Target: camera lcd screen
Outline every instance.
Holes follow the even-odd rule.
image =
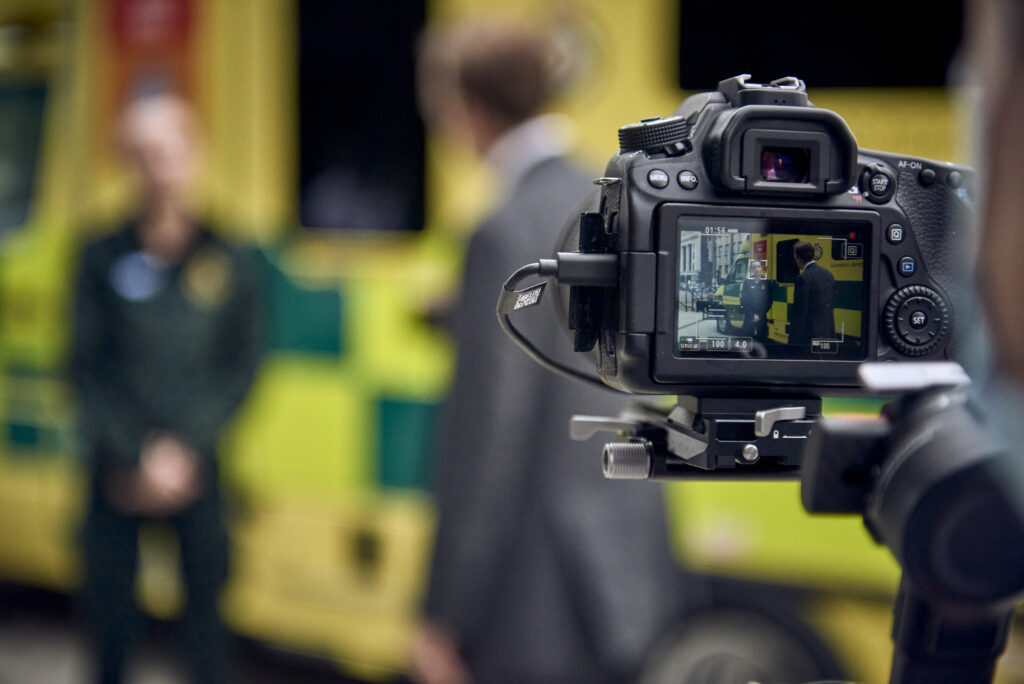
[[[865,358],[866,305],[869,291],[867,270],[871,223],[864,221],[822,221],[683,216],[678,219],[676,353],[681,357],[746,356],[775,359],[860,360]]]

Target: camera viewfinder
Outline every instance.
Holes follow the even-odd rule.
[[[760,174],[762,179],[769,182],[800,183],[807,182],[809,174],[809,157],[808,150],[800,148],[783,148],[767,147],[762,150],[760,165]]]

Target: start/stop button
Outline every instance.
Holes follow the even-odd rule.
[[[895,192],[896,182],[894,175],[880,164],[872,164],[865,168],[860,177],[860,187],[865,196],[873,203],[881,204],[889,201]]]

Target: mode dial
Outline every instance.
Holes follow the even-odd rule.
[[[656,150],[680,142],[689,137],[692,125],[680,116],[669,116],[671,117],[646,119],[642,121],[624,126],[618,130],[620,152],[626,152],[644,150]]]
[[[912,285],[900,289],[890,297],[883,311],[883,328],[892,346],[906,356],[923,356],[933,351],[943,344],[948,337],[951,329],[951,312],[943,297],[933,289],[920,285]]]

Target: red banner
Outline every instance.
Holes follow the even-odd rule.
[[[108,0],[108,24],[111,37],[109,59],[113,87],[111,93],[114,107],[119,109],[127,101],[135,96],[169,91],[188,96],[192,89],[190,69],[194,23],[194,0]]]

